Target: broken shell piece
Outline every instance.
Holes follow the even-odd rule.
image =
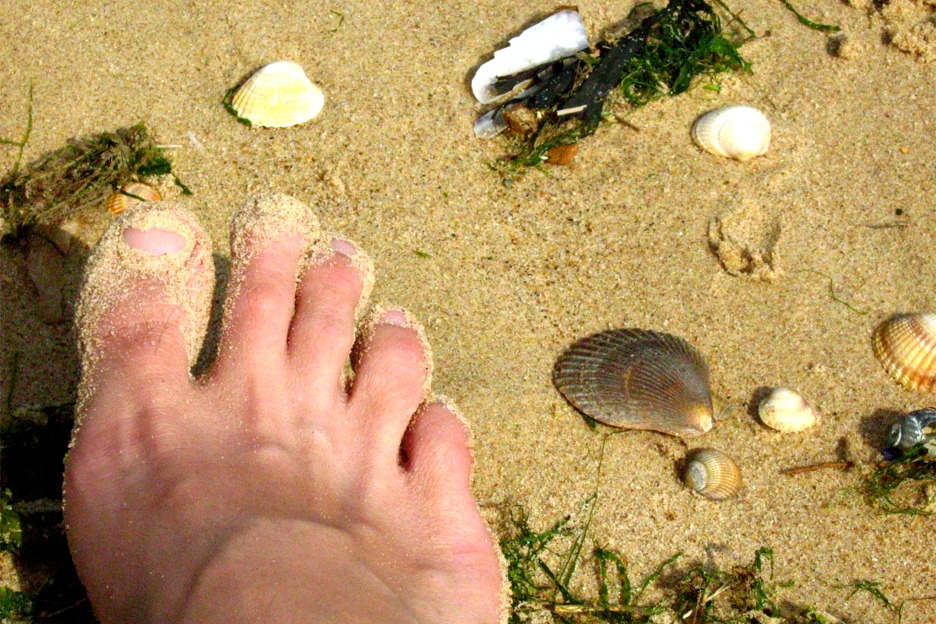
[[[873,353],[890,376],[907,389],[930,392],[936,390],[936,313],[897,314],[880,323],[874,331],[872,337],[872,345]]]
[[[694,437],[704,434],[712,427],[714,419],[707,366],[701,354],[685,340],[669,334],[632,328],[605,331],[582,339],[569,347],[556,362],[553,375],[555,385],[571,404],[591,418],[612,426],[630,429],[647,429],[682,437]]]
[[[480,66],[471,82],[472,92],[478,101],[485,104],[494,102],[504,98],[514,91],[513,87],[506,93],[499,91],[495,84],[498,78],[507,76],[570,56],[589,47],[582,16],[576,11],[567,9],[558,12],[541,21],[510,40],[508,47],[500,49],[494,53],[494,58]]]
[[[574,144],[556,146],[549,149],[546,154],[546,163],[554,165],[565,166],[571,165],[578,151],[578,146]]]
[[[888,446],[908,449],[928,438],[936,438],[936,431],[929,432],[930,429],[936,429],[936,409],[930,408],[925,408],[911,412],[900,422],[892,425],[888,437]]]
[[[771,126],[765,115],[753,107],[736,105],[723,107],[713,110],[697,119],[692,128],[692,137],[699,147],[711,153],[744,162],[767,153],[771,137]]]
[[[684,483],[692,490],[712,500],[722,500],[735,497],[740,491],[743,484],[742,474],[736,462],[729,455],[714,449],[696,449],[687,456],[683,476]]]
[[[800,395],[794,391],[783,387],[777,387],[772,390],[769,395],[760,402],[758,410],[761,421],[767,426],[780,432],[797,432],[802,431],[816,424],[817,420],[816,412],[808,402]]]
[[[131,205],[145,201],[160,201],[162,198],[156,189],[142,182],[132,182],[125,185],[108,199],[106,206],[109,212],[115,215],[119,215]]]
[[[238,116],[248,120],[251,124],[264,127],[287,127],[306,122],[318,116],[324,105],[324,96],[322,90],[309,80],[301,66],[289,61],[278,61],[261,68],[238,88],[231,99],[231,105]]]

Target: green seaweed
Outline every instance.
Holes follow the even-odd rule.
[[[810,20],[804,16],[787,0],[781,0],[788,10],[792,12],[800,23],[814,30],[825,32],[838,32],[841,30],[839,26],[835,25],[830,25],[818,23]]]
[[[55,224],[78,212],[102,205],[109,195],[131,180],[158,175],[171,175],[186,195],[192,193],[172,172],[171,162],[160,147],[152,140],[145,125],[140,124],[71,140],[66,146],[43,156],[24,168],[17,166],[0,182],[0,212],[3,218],[3,235],[19,236],[32,227],[39,225]]]
[[[249,127],[253,125],[249,119],[240,116],[238,112],[234,108],[232,102],[233,96],[240,85],[230,88],[225,94],[221,101],[222,104],[227,112],[233,116],[238,122]]]
[[[492,163],[492,167],[507,176],[514,176],[531,167],[542,168],[549,150],[559,146],[574,144],[597,131],[600,121],[611,117],[610,110],[623,101],[633,109],[665,96],[674,96],[689,90],[702,75],[712,78],[724,72],[750,70],[750,64],[741,56],[738,47],[754,36],[754,32],[720,0],[714,3],[730,17],[731,35],[713,6],[702,0],[672,0],[667,6],[646,18],[640,27],[626,36],[638,44],[632,54],[625,54],[626,61],[620,66],[617,87],[605,100],[604,109],[598,119],[588,118],[570,120],[571,116],[559,117],[555,113],[578,94],[574,90],[544,112],[545,120],[531,136],[517,136],[506,133],[509,155]],[[599,59],[579,53],[578,73],[574,85],[583,85],[600,64]],[[613,46],[615,42],[610,41],[598,46]]]
[[[542,532],[530,528],[527,514],[521,506],[508,508],[509,534],[499,543],[508,565],[507,575],[512,591],[511,624],[526,622],[532,618],[555,623],[581,624],[602,622],[646,624],[655,616],[667,614],[695,624],[734,621],[750,621],[752,611],[769,617],[780,612],[774,594],[775,588],[784,585],[773,581],[773,551],[766,547],[756,550],[753,563],[727,571],[700,563],[683,570],[676,570],[676,564],[682,554],[676,553],[661,563],[637,585],[632,578],[626,558],[618,552],[595,543],[588,533],[596,510],[605,444],[611,434],[602,435],[598,462],[595,492],[582,503],[577,513],[566,516]],[[593,584],[597,595],[581,593],[579,580],[584,575],[582,562],[593,563]],[[654,602],[644,600],[646,589],[662,584],[663,597]]]
[[[866,501],[873,506],[881,508],[885,513],[928,516],[934,514],[932,495],[927,493],[927,488],[936,485],[936,462],[930,456],[931,451],[924,441],[902,452],[900,456],[892,461],[882,463],[864,479],[861,489]],[[911,495],[904,485],[915,481],[917,503],[906,502]],[[899,501],[896,496],[901,496]]]
[[[19,516],[13,508],[12,501],[12,494],[8,489],[4,489],[0,494],[0,550],[14,552],[18,551],[22,545],[23,539],[23,535],[22,524]]]
[[[811,269],[799,269],[791,271],[797,273],[809,273],[818,275],[828,280],[828,290],[831,298],[836,302],[843,305],[857,314],[862,315],[866,315],[869,311],[858,309],[847,301],[839,297],[837,294],[833,278],[830,276],[820,271]]]
[[[16,176],[20,168],[25,148],[31,135],[33,124],[33,85],[31,82],[29,86],[28,97],[27,121],[23,136],[19,141],[8,139],[0,138],[0,145],[10,145],[18,147],[17,157],[10,176]]]

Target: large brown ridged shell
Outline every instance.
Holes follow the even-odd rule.
[[[872,335],[872,346],[874,354],[888,373],[900,384],[910,389],[929,392],[936,391],[936,314],[931,313],[896,314],[877,326]]]
[[[742,475],[740,469],[734,460],[726,454],[718,450],[705,448],[691,451],[686,460],[683,478],[687,487],[712,500],[722,500],[735,497],[739,493],[743,483]]]
[[[668,334],[640,329],[629,328],[605,331],[577,341],[564,352],[555,364],[553,377],[555,385],[571,404],[591,418],[612,426],[633,429],[647,429],[682,437],[698,436],[709,430],[714,422],[708,368],[701,354],[685,340]]]

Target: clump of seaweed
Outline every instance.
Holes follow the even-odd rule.
[[[508,575],[513,594],[511,624],[535,621],[568,624],[682,622],[697,624],[720,622],[819,622],[811,614],[822,613],[813,609],[801,609],[795,613],[783,613],[775,597],[775,589],[784,585],[773,580],[773,551],[766,547],[756,550],[752,563],[727,570],[700,563],[684,569],[675,569],[680,552],[664,561],[639,583],[631,579],[626,559],[618,552],[594,544],[590,550],[594,571],[592,580],[597,588],[591,597],[574,589],[573,576],[585,559],[588,527],[597,497],[593,496],[583,504],[584,520],[578,522],[570,515],[544,531],[538,532],[530,528],[523,508],[514,507],[509,510],[513,533],[500,543],[508,565]],[[655,585],[661,585],[662,596],[654,602],[643,599],[647,589]]]
[[[532,109],[543,119],[534,133],[507,136],[513,154],[494,163],[494,167],[508,174],[517,173],[525,167],[538,166],[547,160],[549,151],[562,146],[572,145],[595,132],[603,119],[608,117],[612,108],[622,102],[634,109],[666,95],[674,96],[689,90],[699,76],[714,76],[724,72],[749,70],[750,66],[737,49],[755,34],[740,18],[719,0],[715,3],[731,17],[729,34],[714,7],[704,0],[671,0],[666,7],[654,12],[630,33],[618,38],[610,38],[597,44],[597,58],[580,53],[574,63],[566,63],[567,68],[559,72],[522,104]],[[576,74],[572,80],[567,74],[570,70]]]
[[[888,513],[915,515],[933,515],[936,511],[936,451],[936,444],[931,440],[925,440],[903,451],[891,461],[884,462],[868,475],[862,484],[861,489],[866,501]],[[906,487],[909,482],[915,483],[917,487]]]
[[[518,505],[508,509],[508,534],[500,543],[508,568],[508,577],[512,592],[511,624],[536,621],[569,624],[687,622],[694,624],[733,621],[762,621],[757,618],[780,616],[773,590],[781,584],[773,582],[773,552],[768,547],[757,550],[752,563],[728,571],[699,563],[682,571],[673,569],[682,553],[677,553],[661,563],[639,583],[631,579],[626,558],[618,552],[598,545],[588,535],[598,499],[597,489],[582,505],[578,513],[565,517],[544,531],[535,531],[530,527],[526,512]],[[644,600],[645,592],[656,584],[662,584],[663,596],[654,602]],[[602,440],[597,470],[599,480],[607,434]],[[593,574],[576,574],[585,562],[593,564]],[[594,590],[590,595],[577,589],[590,581]]]
[[[145,124],[141,123],[131,126],[71,140],[66,146],[43,156],[25,167],[20,168],[23,151],[32,129],[32,91],[30,90],[29,110],[26,130],[22,139],[18,141],[3,139],[2,144],[17,146],[19,150],[17,161],[8,175],[0,181],[0,235],[20,236],[32,226],[57,224],[68,217],[88,208],[101,205],[111,193],[132,180],[172,174],[171,160],[151,138]],[[176,177],[172,176],[185,195],[191,193]]]

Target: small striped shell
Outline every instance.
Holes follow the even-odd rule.
[[[771,137],[771,126],[765,115],[757,109],[747,106],[736,105],[722,107],[709,112],[697,119],[692,128],[692,137],[699,147],[711,153],[744,162],[767,153]]]
[[[231,100],[231,105],[238,116],[248,120],[251,124],[264,127],[288,127],[308,121],[318,116],[324,105],[324,95],[321,89],[309,80],[301,66],[289,61],[277,61],[258,70],[236,90]]]
[[[773,429],[784,432],[799,432],[811,427],[817,423],[817,415],[812,406],[799,394],[792,390],[781,387],[776,387],[760,402],[758,411],[761,421],[767,426]]]
[[[916,314],[898,314],[887,319],[877,326],[872,335],[872,345],[873,353],[890,376],[908,389],[930,392],[936,391],[936,314],[914,313]]]
[[[553,378],[555,385],[570,403],[588,416],[605,424],[623,428],[652,430],[680,437],[693,437],[708,432],[714,420],[707,365],[699,352],[683,339],[664,333],[631,328],[605,331],[579,340],[568,348],[555,363]]]
[[[728,455],[720,451],[713,449],[704,448],[691,451],[685,461],[683,480],[687,487],[700,494],[712,500],[722,500],[735,497],[740,492],[743,482],[741,471],[735,461]]]
[[[131,206],[142,201],[160,201],[162,198],[156,189],[142,182],[132,182],[125,185],[118,191],[111,195],[106,204],[108,211],[114,215],[118,215]]]

